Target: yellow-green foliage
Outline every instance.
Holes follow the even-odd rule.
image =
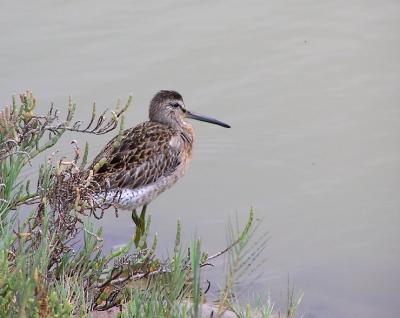
[[[47,114],[38,116],[35,112],[36,101],[31,92],[20,95],[20,105],[13,99],[12,106],[6,106],[0,112],[0,317],[85,317],[92,310],[102,310],[123,304],[121,317],[199,317],[203,300],[201,285],[201,268],[216,257],[229,252],[226,286],[222,290],[219,313],[228,307],[234,279],[243,268],[252,263],[262,249],[264,240],[259,242],[254,251],[247,253],[245,249],[253,233],[253,215],[252,211],[244,230],[235,234],[231,233],[229,247],[213,256],[201,252],[199,239],[190,242],[188,252],[181,246],[181,226],[178,222],[175,246],[171,257],[163,261],[155,256],[157,237],[153,237],[153,242],[148,249],[146,241],[151,219],[147,219],[143,236],[135,250],[132,241],[107,255],[102,252],[101,229],[95,229],[92,223],[81,215],[82,211],[77,209],[78,204],[52,206],[55,183],[60,187],[65,178],[81,178],[79,172],[84,170],[89,150],[86,143],[81,164],[77,164],[80,154],[79,148],[75,147],[75,156],[70,167],[62,167],[61,161],[47,160],[40,166],[36,180],[21,179],[21,173],[31,160],[45,150],[55,146],[66,130],[81,133],[104,134],[116,128],[131,101],[131,96],[123,108],[112,113],[112,118],[106,121],[103,113],[96,121],[96,108],[94,104],[90,121],[87,127],[81,129],[80,122],[72,123],[76,106],[70,97],[68,104],[66,119],[61,121],[58,112],[51,107]],[[78,180],[80,184],[85,184],[86,180]],[[24,210],[27,214],[19,214]],[[120,135],[123,127],[121,123]]]

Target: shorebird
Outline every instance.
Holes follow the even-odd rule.
[[[161,90],[157,93],[150,102],[149,111],[149,120],[124,131],[121,136],[114,137],[95,158],[90,168],[93,172],[93,178],[100,186],[101,190],[96,197],[104,203],[111,203],[124,210],[132,210],[132,218],[136,226],[135,242],[137,243],[144,230],[146,209],[148,204],[154,200],[157,196],[172,186],[185,174],[192,155],[192,148],[194,140],[194,131],[192,126],[186,119],[193,119],[218,125],[227,128],[231,126],[213,118],[196,114],[186,109],[182,96],[176,91]],[[138,207],[142,207],[141,216],[137,215],[136,211]]]

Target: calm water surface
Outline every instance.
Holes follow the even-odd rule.
[[[399,317],[400,215],[400,1],[245,1],[164,1],[160,4],[141,1],[1,1],[0,26],[0,104],[9,103],[11,94],[28,89],[33,90],[43,110],[53,101],[61,108],[66,104],[68,94],[72,94],[80,106],[77,117],[88,120],[91,102],[95,99],[99,108],[112,107],[118,97],[124,98],[132,92],[136,101],[125,122],[130,126],[146,119],[148,101],[158,89],[176,89],[183,94],[188,108],[201,113],[212,115],[233,125],[231,130],[195,122],[197,137],[193,160],[186,178],[148,207],[153,221],[152,231],[160,236],[160,253],[167,253],[173,242],[176,220],[182,219],[185,237],[202,236],[204,249],[214,252],[225,246],[225,226],[229,216],[238,215],[243,221],[251,205],[264,221],[263,228],[269,232],[270,240],[264,256],[268,259],[259,271],[263,274],[251,288],[252,293],[268,289],[277,303],[284,303],[288,276],[305,294],[300,311],[307,317]],[[134,229],[129,215],[108,216],[98,224],[105,227],[105,249],[126,242]],[[70,139],[89,140],[92,158],[112,136],[80,136],[68,135],[59,154],[71,154]],[[217,277],[222,273],[216,268],[210,275]]]

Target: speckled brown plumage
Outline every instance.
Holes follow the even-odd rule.
[[[100,160],[105,159],[105,163],[94,173],[94,180],[100,184],[108,182],[112,187],[133,189],[145,186],[155,182],[159,177],[171,175],[177,168],[181,161],[180,155],[181,151],[170,146],[170,142],[174,136],[178,136],[178,132],[171,128],[159,123],[149,121],[141,124],[124,132],[118,146],[115,146],[117,136],[109,142],[93,162],[90,169],[94,169],[94,167]]]

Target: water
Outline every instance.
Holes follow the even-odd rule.
[[[80,106],[78,118],[89,118],[91,102],[95,99],[100,108],[113,105],[118,97],[125,98],[131,91],[136,99],[125,123],[130,126],[146,119],[148,101],[158,89],[175,89],[183,94],[188,108],[228,122],[234,127],[228,130],[202,123],[194,123],[197,136],[192,164],[186,177],[148,207],[153,218],[152,230],[160,236],[160,253],[167,253],[173,241],[176,219],[182,219],[185,239],[200,234],[205,249],[214,252],[225,246],[225,226],[229,215],[237,214],[242,221],[251,205],[264,221],[262,230],[268,230],[270,239],[264,257],[268,259],[261,269],[262,275],[250,290],[262,292],[266,287],[277,302],[284,303],[288,275],[297,288],[306,293],[300,311],[307,317],[399,317],[400,266],[400,105],[400,32],[400,2],[396,1],[246,1],[164,1],[160,4],[135,1],[38,1],[1,2],[0,27],[0,101],[3,106],[13,93],[29,89],[33,90],[43,111],[52,100],[61,109],[66,103],[68,94],[72,94]],[[105,248],[125,242],[134,230],[128,215],[108,216],[98,224],[105,226]],[[64,139],[61,154],[71,154],[69,140],[90,141],[92,159],[111,136],[94,137],[69,135]]]

